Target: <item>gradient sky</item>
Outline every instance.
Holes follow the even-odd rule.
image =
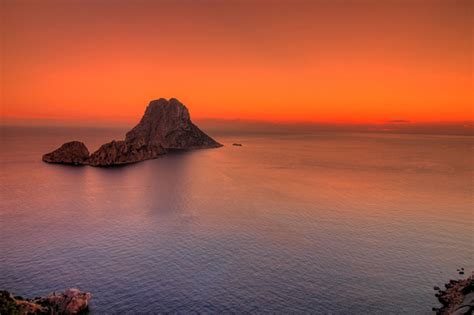
[[[392,120],[407,120],[415,122],[460,121],[473,120],[473,2],[452,0],[342,1],[148,1],[141,0],[20,1],[1,0],[2,69],[1,94],[1,115],[3,121],[31,120],[98,121],[138,121],[150,99],[176,97],[188,106],[194,118],[254,119],[276,121],[348,122],[380,122]]]

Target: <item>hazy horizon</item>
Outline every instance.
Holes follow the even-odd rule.
[[[262,133],[306,133],[329,132],[362,132],[385,133],[425,134],[442,135],[455,135],[474,136],[474,121],[442,122],[429,122],[391,121],[376,123],[353,123],[347,122],[335,123],[313,122],[269,121],[264,121],[244,119],[222,119],[200,118],[192,121],[207,132],[221,134],[239,134]],[[102,122],[98,121],[80,122],[82,123],[60,120],[0,120],[0,127],[76,128],[97,129],[118,129],[127,131],[136,125],[140,121],[140,116],[135,121]]]

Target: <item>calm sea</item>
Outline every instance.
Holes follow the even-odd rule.
[[[458,276],[455,269],[465,267],[468,273],[474,266],[473,223],[473,137],[455,136],[326,133],[307,135],[212,135],[224,144],[224,148],[171,154],[158,159],[117,168],[70,167],[42,163],[41,155],[54,149],[67,140],[82,140],[94,151],[101,143],[122,137],[124,130],[39,128],[5,128],[1,128],[0,195],[0,287],[20,295],[35,296],[72,287],[92,292],[92,313],[189,312],[339,313],[354,314],[380,313],[429,314],[437,304],[432,287]],[[233,142],[243,143],[242,147],[231,146]]]

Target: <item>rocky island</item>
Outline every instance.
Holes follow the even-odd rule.
[[[174,98],[168,100],[161,98],[150,102],[140,122],[126,134],[125,140],[109,142],[103,145],[96,151],[90,155],[88,149],[82,142],[74,141],[66,143],[54,151],[43,155],[43,161],[50,163],[55,163],[76,165],[109,166],[133,163],[155,158],[173,150],[189,150],[211,148],[217,148],[222,146],[192,123],[188,109],[181,102]]]

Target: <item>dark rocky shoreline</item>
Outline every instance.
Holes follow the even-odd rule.
[[[18,315],[41,314],[62,315],[87,314],[89,310],[89,301],[92,297],[91,293],[81,291],[77,289],[71,288],[62,293],[58,293],[54,292],[44,297],[26,298],[19,296],[15,296],[11,293],[5,290],[0,291],[0,314],[13,314]]]
[[[20,315],[37,314],[69,315],[78,314],[87,314],[89,311],[89,301],[92,297],[91,293],[81,291],[77,289],[69,289],[62,293],[52,293],[44,297],[26,298],[19,296],[15,296],[11,293],[5,290],[0,290],[0,314],[16,314]],[[438,315],[470,315],[474,313],[474,275],[471,274],[467,279],[451,280],[445,284],[445,291],[435,285],[434,289],[438,291],[435,295],[443,306],[440,308],[433,307],[433,311]]]
[[[433,288],[439,292],[435,294],[442,306],[441,308],[433,308],[437,315],[445,315],[449,314],[456,315],[473,314],[474,310],[474,275],[471,274],[467,279],[451,280],[445,284],[445,291],[436,286]],[[459,274],[464,274],[464,270],[463,272]]]

